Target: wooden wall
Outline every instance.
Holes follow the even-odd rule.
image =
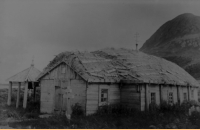
[[[40,107],[41,112],[46,113],[51,113],[53,112],[55,108],[59,108],[60,106],[58,107],[54,106],[59,104],[54,103],[59,101],[55,101],[57,100],[63,100],[61,101],[62,110],[66,110],[67,101],[66,101],[69,96],[70,100],[70,104],[71,106],[77,104],[75,103],[79,103],[82,107],[85,112],[86,105],[85,107],[86,101],[86,82],[78,75],[65,64],[64,63],[58,66],[47,74],[47,75],[42,78],[41,83],[41,109]],[[56,87],[57,86],[58,86],[57,89],[61,89],[56,93],[62,96],[58,98],[56,94],[55,95]],[[69,94],[65,93],[65,90],[68,88],[70,92]],[[65,67],[65,73],[62,73],[62,68]]]
[[[55,92],[54,85],[54,80],[45,79],[47,80],[42,80],[41,83],[41,91],[40,104],[41,102],[40,107],[40,112],[45,113],[51,113],[53,112],[54,104],[54,90]]]
[[[140,107],[141,111],[145,111],[145,97],[146,99],[145,94],[145,85],[143,84],[138,85],[140,86],[140,94],[141,108]]]
[[[191,101],[192,100],[198,101],[198,92],[199,88],[192,88],[191,87],[191,91],[193,89],[194,91],[194,97],[191,97]]]
[[[173,92],[173,102],[174,104],[178,103],[178,90],[177,86],[167,85],[162,85],[158,86],[160,85],[154,84],[148,84],[148,93],[147,98],[148,96],[147,100],[150,105],[151,101],[151,94],[152,92],[156,93],[156,104],[159,105],[160,105],[161,101],[161,99],[166,102],[168,103],[168,101],[169,97],[168,97],[170,92]],[[145,110],[146,102],[145,97],[146,99],[146,94],[145,85],[140,84],[142,85],[140,85],[141,89],[140,87],[141,92],[140,95],[141,107],[141,111],[143,111]],[[190,92],[190,100],[193,100],[198,101],[198,88],[191,87]],[[188,88],[185,86],[179,86],[179,90],[180,100],[181,104],[183,101],[183,93],[187,93],[187,101],[188,99]],[[191,91],[194,90],[194,94],[193,98],[191,95]],[[159,86],[162,86],[162,90],[161,87]]]
[[[168,85],[161,85],[163,86],[162,91],[163,94],[162,95],[164,101],[168,102],[169,97],[169,93],[172,92],[173,94],[173,102],[174,104],[178,102],[178,97],[177,93],[178,95],[177,91],[177,87],[176,86]],[[180,94],[181,96],[181,93]]]
[[[72,97],[71,100],[71,106],[76,104],[77,103],[81,105],[85,113],[86,103],[86,82],[82,80],[71,80]]]
[[[99,102],[100,94],[99,96],[100,90],[101,88],[105,88],[108,89],[108,104],[116,104],[120,103],[120,89],[118,84],[110,84],[112,85],[104,84],[88,84],[87,93],[86,99],[87,97],[86,106],[86,115],[89,115],[95,113],[98,109],[100,105],[101,107],[101,103]]]
[[[119,84],[113,84],[93,83],[87,85],[85,81],[77,74],[65,64],[63,63],[51,71],[47,75],[42,78],[41,83],[41,106],[40,111],[46,113],[50,113],[54,112],[56,99],[58,100],[60,98],[56,98],[55,91],[57,85],[61,88],[60,93],[62,94],[63,110],[66,110],[66,101],[67,97],[63,95],[65,95],[64,90],[70,86],[70,106],[74,105],[78,102],[82,107],[85,112],[86,110],[86,115],[92,114],[96,112],[101,104],[99,101],[100,96],[99,94],[101,88],[106,88],[109,90],[108,95],[108,104],[114,104],[121,103],[126,106],[138,109],[144,111],[146,104],[146,97],[145,84],[138,84],[140,85],[132,84],[123,84],[120,90]],[[160,94],[161,90],[160,89],[161,87],[157,84],[148,84],[147,101],[151,104],[151,93],[154,92],[156,93],[156,104],[160,105],[161,99],[160,95],[162,95],[162,99],[168,102],[168,96],[169,92],[173,92],[173,99],[174,103],[178,103],[177,92],[178,94],[177,87],[178,86],[162,85],[162,94]],[[180,101],[183,102],[183,93],[186,92],[188,96],[188,89],[184,86],[180,86],[179,88],[180,97]],[[191,88],[191,90],[194,89],[194,97],[190,100],[198,100],[198,92],[197,88]],[[62,68],[65,67],[65,73],[62,73]],[[139,85],[139,91],[137,90]]]
[[[133,84],[129,85],[130,84],[124,84],[121,89],[121,104],[131,108],[135,108],[139,110],[141,110],[141,100],[140,91],[137,90],[137,85]]]

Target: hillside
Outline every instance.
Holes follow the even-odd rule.
[[[194,77],[197,79],[200,79],[200,16],[196,16],[192,14],[188,13],[186,13],[180,15],[169,21],[168,21],[159,28],[144,44],[139,50],[149,54],[159,56],[176,63],[177,64],[182,67]]]

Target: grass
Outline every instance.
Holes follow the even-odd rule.
[[[177,105],[171,106],[166,103],[162,104],[160,108],[157,106],[152,104],[149,112],[141,112],[134,109],[130,109],[119,105],[111,106],[105,106],[98,110],[97,113],[89,116],[84,116],[81,108],[78,104],[73,107],[73,112],[72,117],[70,121],[64,116],[66,115],[54,114],[47,118],[41,118],[38,116],[42,113],[38,112],[40,107],[39,100],[36,102],[29,101],[26,109],[22,109],[22,100],[18,109],[15,108],[15,98],[13,97],[13,101],[11,106],[6,106],[7,95],[6,97],[7,90],[1,90],[0,93],[1,93],[0,98],[1,103],[0,110],[0,120],[14,119],[14,122],[8,121],[8,122],[0,125],[7,125],[7,124],[11,127],[24,129],[28,128],[45,129],[89,129],[137,129],[144,128],[142,129],[153,128],[161,128],[159,129],[166,128],[200,128],[199,122],[200,120],[200,113],[193,113],[190,117],[187,113],[188,109],[191,105],[191,103],[185,103],[181,105]]]
[[[118,129],[138,129],[142,128],[144,129],[151,128],[151,126],[162,129],[163,128],[198,128],[198,125],[190,123],[194,118],[190,116],[187,115],[187,113],[184,113],[184,110],[178,111],[176,110],[180,107],[184,107],[182,106],[166,106],[165,109],[160,110],[162,109],[146,112],[140,112],[136,110],[132,109],[127,109],[120,106],[110,108],[112,107],[105,106],[105,107],[101,109],[95,114],[89,116],[79,115],[75,115],[77,114],[72,115],[72,119],[70,121],[63,115],[55,114],[48,118],[43,118],[43,119],[38,117],[38,116],[34,118],[31,118],[35,120],[24,120],[21,122],[15,122],[9,123],[9,127],[10,126],[14,128],[25,128],[48,129],[72,129],[76,128],[83,129]],[[200,116],[196,117],[195,116],[195,120],[200,120]],[[27,118],[30,119],[30,117]]]

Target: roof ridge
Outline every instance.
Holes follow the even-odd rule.
[[[29,67],[29,70],[25,79],[26,81],[28,77],[30,72],[31,71],[33,66]]]

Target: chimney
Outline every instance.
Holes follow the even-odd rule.
[[[138,44],[136,42],[136,51],[138,51]]]
[[[136,32],[135,35],[136,49],[137,52],[138,50],[138,41],[139,33]]]

